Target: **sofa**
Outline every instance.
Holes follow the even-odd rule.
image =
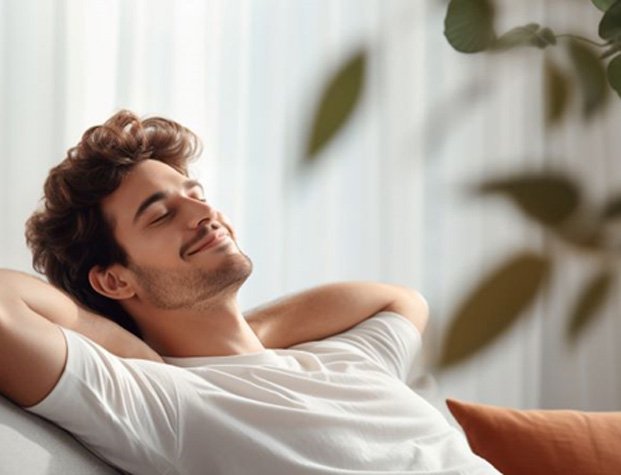
[[[0,475],[117,475],[121,473],[104,462],[79,443],[72,435],[55,425],[35,415],[23,410],[18,406],[0,395]]]

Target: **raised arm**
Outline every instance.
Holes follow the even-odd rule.
[[[0,392],[22,406],[29,406],[37,403],[49,393],[62,374],[67,354],[66,343],[58,325],[80,332],[118,356],[148,359],[161,362],[162,358],[137,337],[110,321],[76,304],[68,295],[36,277],[17,271],[0,269]]]
[[[364,320],[381,311],[392,311],[398,313],[408,319],[422,332],[425,327],[428,315],[428,308],[425,300],[417,291],[403,286],[373,282],[359,282],[358,281],[326,284],[290,295],[249,310],[244,317],[267,348],[284,348],[308,341],[319,340],[347,330]]]

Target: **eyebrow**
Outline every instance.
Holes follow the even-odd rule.
[[[168,192],[159,191],[154,193],[145,199],[139,206],[134,216],[132,223],[135,224],[138,220],[145,212],[149,206],[156,202],[164,199],[168,196]],[[190,189],[196,186],[200,187],[204,194],[204,189],[201,183],[196,180],[190,179],[182,182],[182,187],[186,190]]]

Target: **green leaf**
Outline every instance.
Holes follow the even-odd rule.
[[[609,62],[607,69],[607,78],[610,85],[617,93],[621,98],[621,55],[618,55]]]
[[[525,175],[487,181],[480,186],[479,191],[483,193],[501,193],[512,199],[517,206],[529,217],[547,226],[557,226],[570,217],[579,205],[580,201],[580,192],[576,185],[566,177],[550,174],[541,174],[539,175]]]
[[[614,41],[621,39],[621,0],[615,0],[606,10],[599,24],[598,31],[599,35],[602,39]]]
[[[617,219],[621,216],[621,196],[616,196],[612,198],[605,204],[601,214],[601,218],[607,221]]]
[[[517,27],[510,30],[498,38],[492,45],[493,49],[504,50],[520,46],[534,46],[542,49],[550,45],[556,44],[556,38],[551,29],[547,28],[540,29],[540,25],[536,23],[529,23],[529,24]]]
[[[555,45],[556,43],[556,37],[554,33],[550,28],[546,27],[544,28],[537,33],[540,38],[544,43],[544,47],[548,45]]]
[[[494,42],[493,47],[496,49],[507,49],[519,46],[528,46],[532,45],[537,32],[541,26],[536,23],[531,23],[526,25],[516,27],[503,34]]]
[[[554,62],[546,58],[544,65],[544,77],[546,116],[546,123],[551,126],[559,122],[562,118],[567,108],[570,90],[570,79],[558,68]]]
[[[602,11],[607,11],[610,6],[614,4],[616,0],[592,0],[592,2],[596,7]]]
[[[451,0],[448,6],[444,24],[445,28],[444,33],[446,38],[453,48],[461,52],[468,53],[480,52],[488,48],[495,38],[495,34],[493,26],[494,10],[492,5],[489,0]]]
[[[447,367],[465,359],[490,343],[510,327],[531,302],[546,280],[550,269],[550,263],[547,258],[527,252],[516,255],[481,281],[476,289],[470,294],[459,308],[449,327],[440,358],[439,367]]]
[[[587,46],[580,42],[572,40],[569,44],[569,53],[578,78],[578,82],[582,95],[583,103],[582,108],[584,117],[588,118],[605,104],[607,97],[608,89],[606,81],[606,74],[602,61],[591,47]]]
[[[576,219],[572,220],[571,225],[563,228],[555,229],[557,237],[563,240],[567,243],[575,246],[577,251],[586,251],[591,252],[604,250],[605,240],[604,229],[600,220],[593,220],[593,216],[589,214],[583,215]]]
[[[614,276],[609,270],[605,269],[594,276],[585,286],[575,302],[568,329],[568,336],[571,341],[575,341],[580,332],[582,332],[589,322],[591,322],[601,307],[610,291]]]
[[[322,94],[320,102],[314,116],[312,128],[307,142],[306,153],[307,158],[313,157],[330,142],[350,117],[360,97],[364,82],[366,62],[366,51],[360,51],[344,64],[340,70],[329,80]]]
[[[615,55],[620,51],[621,51],[621,44],[619,43],[614,43],[610,46],[599,56],[602,60]]]

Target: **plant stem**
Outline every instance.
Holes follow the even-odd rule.
[[[587,38],[582,37],[582,36],[570,34],[562,34],[558,35],[555,35],[555,38],[562,38],[564,37],[585,42],[598,47],[604,47],[608,46],[611,42],[601,43],[597,43]]]

